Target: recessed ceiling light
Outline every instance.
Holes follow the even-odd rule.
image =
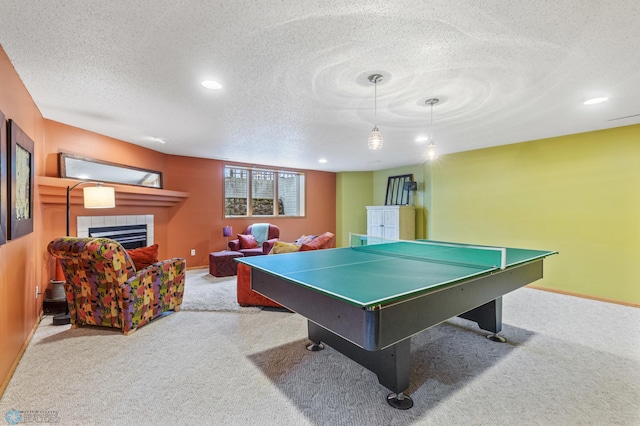
[[[609,99],[605,97],[597,97],[588,100],[583,103],[586,105],[592,105],[602,103],[607,101]]]
[[[201,82],[201,85],[206,88],[209,89],[213,90],[217,90],[222,88],[222,86],[219,82],[211,80],[206,80]]]
[[[168,141],[166,139],[157,137],[149,137],[148,140],[152,141],[150,142],[155,142],[163,144],[164,144]]]
[[[321,163],[327,163],[327,159],[322,158],[318,160],[320,164]]]

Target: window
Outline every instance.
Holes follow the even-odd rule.
[[[304,173],[289,171],[281,171],[266,169],[258,169],[235,166],[225,166],[225,217],[250,216],[304,216]]]

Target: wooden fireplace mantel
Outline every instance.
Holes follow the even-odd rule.
[[[115,188],[116,206],[138,206],[161,207],[171,207],[180,203],[188,198],[189,193],[185,192],[128,185],[105,183],[104,186],[110,186]],[[66,204],[66,187],[75,185],[80,182],[79,180],[53,177],[37,176],[36,181],[39,190],[41,203],[46,204]],[[70,195],[70,203],[74,205],[79,204],[83,204],[83,194],[80,187],[72,191]]]

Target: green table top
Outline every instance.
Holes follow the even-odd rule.
[[[482,249],[476,250],[466,245],[447,243],[443,246],[430,246],[428,240],[413,242],[397,242],[374,245],[241,258],[236,259],[250,266],[297,284],[365,308],[392,302],[407,296],[412,296],[500,269],[500,252]],[[511,248],[506,248],[506,268],[545,257],[557,252]]]

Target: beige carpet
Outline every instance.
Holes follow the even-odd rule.
[[[0,402],[0,423],[9,412],[30,419],[47,416],[61,425],[436,425],[640,425],[640,310],[524,288],[504,297],[504,333],[507,344],[493,343],[473,323],[459,319],[450,320],[412,338],[410,394],[416,405],[406,412],[393,409],[384,401],[388,391],[378,383],[375,375],[329,347],[313,353],[306,350],[306,320],[299,315],[265,310],[249,316],[231,312],[179,312],[156,320],[127,337],[116,330],[88,327],[72,330],[67,326],[51,326],[51,317],[43,318]]]
[[[208,268],[200,269],[187,270],[185,278],[185,289],[181,309],[185,311],[202,311],[248,313],[258,313],[262,309],[255,307],[242,307],[237,303],[236,276],[226,277],[215,277],[209,274]]]

